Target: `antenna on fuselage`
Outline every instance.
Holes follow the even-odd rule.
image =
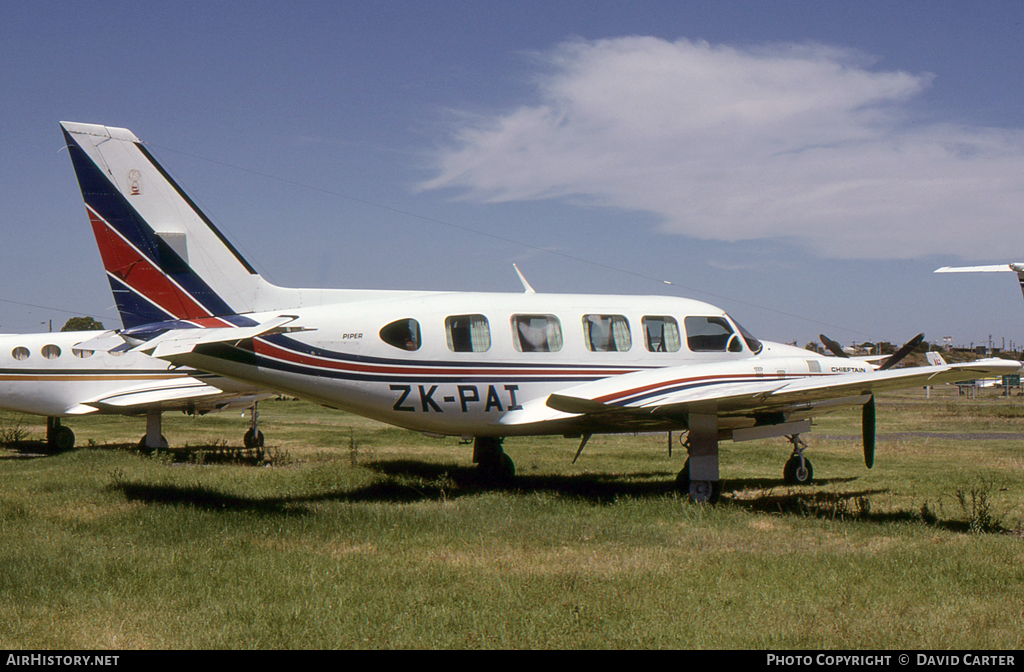
[[[534,289],[525,278],[521,271],[519,270],[517,265],[513,262],[513,267],[521,282],[524,288],[525,293],[530,294],[536,293]]]

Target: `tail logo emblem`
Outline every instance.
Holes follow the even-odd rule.
[[[142,175],[137,169],[133,169],[128,172],[128,179],[130,183],[130,195],[134,196],[141,195],[141,187],[140,183]]]

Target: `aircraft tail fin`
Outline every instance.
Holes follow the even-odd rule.
[[[940,366],[946,364],[946,362],[938,352],[934,351],[930,351],[926,353],[926,358],[929,364],[933,366]]]
[[[97,125],[60,122],[111,288],[125,327],[174,319],[194,319],[255,311],[257,291],[261,284],[267,284],[168,174],[130,130]]]

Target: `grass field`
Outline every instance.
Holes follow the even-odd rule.
[[[784,439],[723,445],[724,494],[718,506],[698,506],[677,495],[672,484],[685,456],[678,444],[669,459],[665,435],[595,437],[574,466],[577,442],[559,438],[510,439],[505,444],[520,473],[515,486],[495,489],[475,483],[470,446],[422,436],[296,401],[264,402],[260,410],[270,461],[260,466],[201,453],[144,457],[130,450],[144,432],[144,419],[100,417],[69,420],[81,448],[53,456],[36,455],[25,441],[0,452],[0,648],[348,648],[375,647],[640,648],[1022,648],[1024,632],[1024,398],[955,399],[946,389],[879,398],[877,466],[869,472],[862,463],[858,410],[823,416],[808,439],[817,482],[797,489],[781,485],[781,471],[790,449]],[[167,414],[163,430],[173,446],[240,446],[246,422],[236,414],[190,418]],[[0,415],[0,438],[43,437],[43,419]]]

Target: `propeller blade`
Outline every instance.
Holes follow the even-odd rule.
[[[899,350],[882,363],[878,370],[885,370],[890,368],[903,359],[922,343],[925,335],[921,333],[902,346]]]
[[[862,423],[863,441],[865,465],[870,470],[873,466],[874,461],[875,445],[876,413],[874,397],[872,396],[868,402],[863,405],[862,412]]]
[[[819,334],[819,337],[825,347],[837,357],[845,358],[849,358],[849,355],[844,351],[839,343],[829,338],[823,334]]]

